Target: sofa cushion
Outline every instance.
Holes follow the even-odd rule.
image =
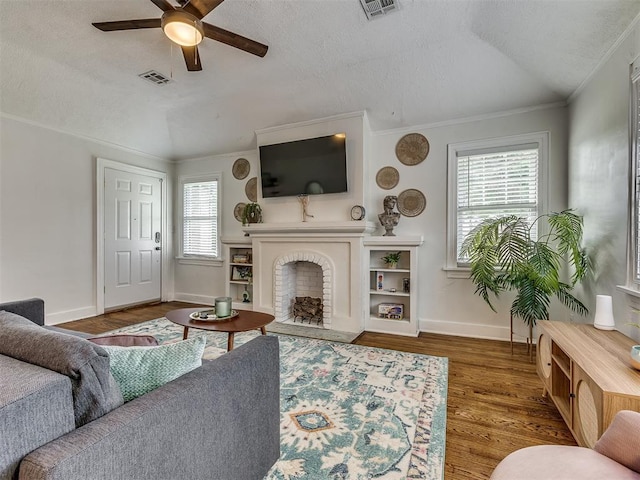
[[[87,339],[96,344],[104,346],[120,346],[124,347],[139,346],[158,346],[158,342],[156,338],[150,335],[135,335],[118,334],[114,335],[107,335],[99,337],[92,337]]]
[[[603,434],[594,447],[594,450],[608,457],[634,471],[640,474],[640,413],[633,411],[628,411],[624,410],[618,412],[607,430]]]
[[[123,399],[117,384],[110,372],[108,355],[101,347],[81,338],[45,329],[15,314],[4,311],[0,313],[0,354],[4,355],[52,370],[68,377],[71,381],[74,413],[76,427],[86,424],[123,404]]]
[[[73,430],[75,426],[70,378],[47,369],[0,354],[0,480],[17,478],[18,467],[22,458],[30,452]]]
[[[206,343],[206,336],[200,336],[194,338],[174,343],[151,347],[140,347],[102,346],[111,356],[111,370],[121,389],[125,402],[129,401],[161,386],[202,365],[202,357]]]

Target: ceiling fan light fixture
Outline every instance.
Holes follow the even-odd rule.
[[[168,38],[179,45],[184,46],[196,46],[204,39],[204,32],[201,21],[194,16],[186,12],[178,10],[172,10],[164,13],[161,19],[161,26],[163,31]]]

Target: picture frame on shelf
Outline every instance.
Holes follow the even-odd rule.
[[[252,275],[251,267],[249,266],[243,267],[245,266],[233,266],[231,273],[231,281],[249,281]]]

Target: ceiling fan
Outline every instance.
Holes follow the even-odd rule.
[[[223,2],[225,0],[176,0],[181,6],[175,7],[166,0],[150,0],[165,13],[159,18],[101,22],[91,23],[97,28],[105,32],[148,28],[162,28],[166,36],[181,47],[188,71],[198,71],[202,69],[197,45],[206,37],[218,41],[263,58],[268,51],[268,46],[200,20]]]

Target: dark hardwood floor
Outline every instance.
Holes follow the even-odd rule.
[[[449,373],[445,480],[487,479],[497,463],[509,453],[523,447],[541,444],[556,444],[575,445],[575,441],[552,402],[542,396],[542,385],[535,371],[535,363],[530,363],[525,344],[516,344],[513,356],[508,342],[476,339],[423,333],[415,338],[365,332],[356,340],[356,344],[445,357],[449,357]],[[66,328],[97,334],[163,316],[168,310],[194,306],[176,301],[124,310],[60,325]]]

